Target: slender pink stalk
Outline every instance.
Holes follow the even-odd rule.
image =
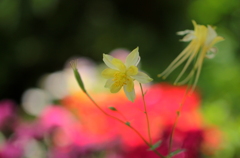
[[[178,110],[177,111],[177,116],[176,116],[172,131],[170,136],[169,147],[169,153],[171,153],[172,147],[172,142],[174,135],[175,130],[180,116],[182,109],[184,103],[185,103],[188,92],[188,89],[187,89],[184,94],[184,96],[181,102]]]
[[[142,85],[143,84],[139,83],[140,85],[142,96],[143,101],[144,105],[144,112],[146,116],[147,123],[148,129],[148,133],[150,144],[152,145],[151,131],[150,133],[151,130],[150,129],[149,117],[147,111],[146,103],[143,91]]]

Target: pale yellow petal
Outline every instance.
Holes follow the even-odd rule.
[[[210,44],[209,46],[210,48],[214,46],[212,45],[214,45],[219,42],[224,40],[224,38],[220,36],[218,36],[215,38],[214,39]]]
[[[205,45],[209,45],[217,36],[217,34],[213,27],[208,25],[207,30],[207,37],[205,43]]]
[[[194,31],[197,31],[198,25],[195,20],[192,20],[192,22],[194,26]]]
[[[184,35],[195,32],[192,30],[185,30],[183,31],[179,31],[178,30],[177,35]]]
[[[214,58],[217,52],[218,51],[216,47],[213,47],[209,49],[205,56],[206,58],[210,59]]]
[[[127,56],[125,64],[126,64],[127,68],[131,66],[132,65],[137,66],[137,64],[138,64],[140,60],[139,51],[138,52],[139,48],[138,47],[136,48]]]
[[[196,38],[199,39],[197,41],[200,45],[204,45],[207,38],[207,35],[208,31],[206,26],[202,25],[198,25],[197,31],[195,31]]]
[[[124,89],[123,87],[125,94],[130,101],[134,102],[134,101],[136,97],[134,88],[133,90],[129,92],[127,89],[127,86],[124,86]]]
[[[138,72],[138,68],[135,66],[131,66],[127,69],[126,73],[128,76],[132,76],[137,74]]]
[[[194,29],[194,31],[197,31],[198,25],[195,20],[192,20],[193,25]]]
[[[192,32],[188,34],[183,37],[183,38],[179,41],[188,42],[196,38],[194,34],[194,32]]]
[[[115,82],[111,79],[108,79],[106,82],[104,87],[106,88],[110,88],[113,84]]]
[[[153,79],[148,76],[148,75],[144,73],[139,71],[137,75],[131,77],[137,80],[138,82],[143,83],[148,83],[152,81]]]
[[[122,85],[116,82],[115,82],[111,85],[110,90],[111,93],[116,93],[121,89]]]
[[[109,68],[106,68],[108,69],[104,69],[101,74],[103,77],[109,79],[109,78],[113,78],[115,76],[113,75],[120,71]]]
[[[128,81],[126,83],[126,89],[129,93],[130,92],[134,89],[134,84],[132,79],[130,78],[128,78]]]
[[[103,60],[105,64],[109,67],[113,69],[117,69],[116,68],[112,63],[113,58],[114,59],[112,56],[105,54],[103,54]]]
[[[118,59],[114,58],[112,61],[112,64],[116,67],[117,67],[118,70],[122,72],[125,72],[126,71],[126,67],[122,61]]]

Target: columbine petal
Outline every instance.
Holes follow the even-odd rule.
[[[207,37],[205,43],[205,45],[209,45],[214,39],[215,38],[217,37],[217,33],[216,32],[212,27],[208,25],[207,28],[208,32],[207,30]]]
[[[116,68],[112,63],[113,58],[114,59],[112,56],[105,54],[103,54],[103,60],[105,64],[109,67],[113,69],[117,69]]]
[[[112,64],[116,67],[118,67],[116,68],[122,72],[125,72],[126,71],[126,67],[122,61],[118,59],[114,58],[113,57]]]
[[[132,65],[137,66],[137,65],[139,62],[140,60],[138,48],[139,49],[138,47],[136,48],[127,56],[125,64],[127,68],[131,66]]]
[[[129,93],[130,92],[134,89],[134,84],[132,79],[130,78],[128,78],[128,81],[126,83],[126,89]]]
[[[130,93],[127,89],[127,87],[125,84],[123,87],[125,94],[130,101],[134,102],[136,95],[135,94],[135,90],[133,89]]]
[[[110,88],[113,84],[115,82],[111,79],[108,79],[106,82],[104,87],[106,88]]]
[[[109,78],[113,78],[115,76],[113,75],[120,71],[109,68],[106,68],[108,69],[104,69],[101,74],[103,77],[109,79]]]
[[[179,31],[178,30],[177,35],[184,35],[195,32],[192,30],[185,30],[183,31]]]
[[[217,36],[217,37],[213,39],[213,40],[209,45],[210,48],[214,46],[212,45],[214,45],[219,42],[224,40],[224,38],[220,36]]]
[[[127,75],[132,76],[137,74],[138,72],[138,68],[135,66],[131,66],[127,69],[126,73]]]
[[[195,38],[196,38],[194,34],[194,32],[193,32],[191,33],[190,33],[184,36],[180,41],[187,42],[191,41],[192,40]]]
[[[122,85],[115,82],[111,85],[110,90],[111,93],[116,93],[121,89]]]
[[[151,78],[146,74],[142,72],[138,72],[138,74],[134,76],[131,77],[135,79],[139,82],[142,83],[147,83],[152,81],[154,79]]]
[[[207,53],[206,53],[205,57],[209,59],[210,59],[214,58],[217,52],[217,48],[216,47],[212,47],[212,49],[211,47]]]
[[[194,21],[196,20],[192,20],[192,22],[194,26],[194,31],[196,32],[198,28],[198,24]]]

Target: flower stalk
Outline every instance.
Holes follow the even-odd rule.
[[[180,117],[182,109],[183,106],[186,100],[189,93],[188,94],[189,90],[189,87],[188,87],[185,92],[182,100],[179,106],[179,108],[176,112],[176,116],[173,127],[171,133],[169,143],[169,153],[173,152],[171,151],[172,149],[172,142],[174,135],[175,130],[178,123],[178,121]]]
[[[146,103],[143,90],[142,85],[143,84],[139,83],[142,95],[143,102],[144,106],[144,112],[146,116],[147,123],[148,133],[150,144],[151,146],[152,144],[152,140],[150,126],[149,118],[147,110]]]

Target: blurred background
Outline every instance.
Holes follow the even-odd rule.
[[[77,0],[0,0],[0,99],[10,99],[14,101],[16,105],[21,107],[23,92],[32,87],[39,87],[39,80],[44,74],[51,73],[63,69],[69,59],[73,57],[87,57],[97,64],[102,63],[102,53],[107,54],[117,48],[123,48],[131,51],[139,45],[141,58],[141,68],[151,76],[156,83],[163,81],[156,75],[162,72],[177,55],[184,49],[187,44],[179,41],[182,37],[176,35],[176,32],[188,29],[193,29],[191,20],[195,20],[198,24],[211,25],[216,26],[218,35],[224,37],[225,41],[221,42],[216,45],[218,52],[214,59],[205,59],[202,71],[198,84],[198,88],[201,96],[201,106],[200,110],[206,123],[216,126],[225,133],[223,146],[218,155],[224,155],[225,158],[235,158],[240,157],[240,79],[240,49],[239,45],[240,41],[240,0],[180,0],[176,1],[162,0]],[[166,81],[172,83],[181,69],[177,69],[174,73],[169,76]]]

